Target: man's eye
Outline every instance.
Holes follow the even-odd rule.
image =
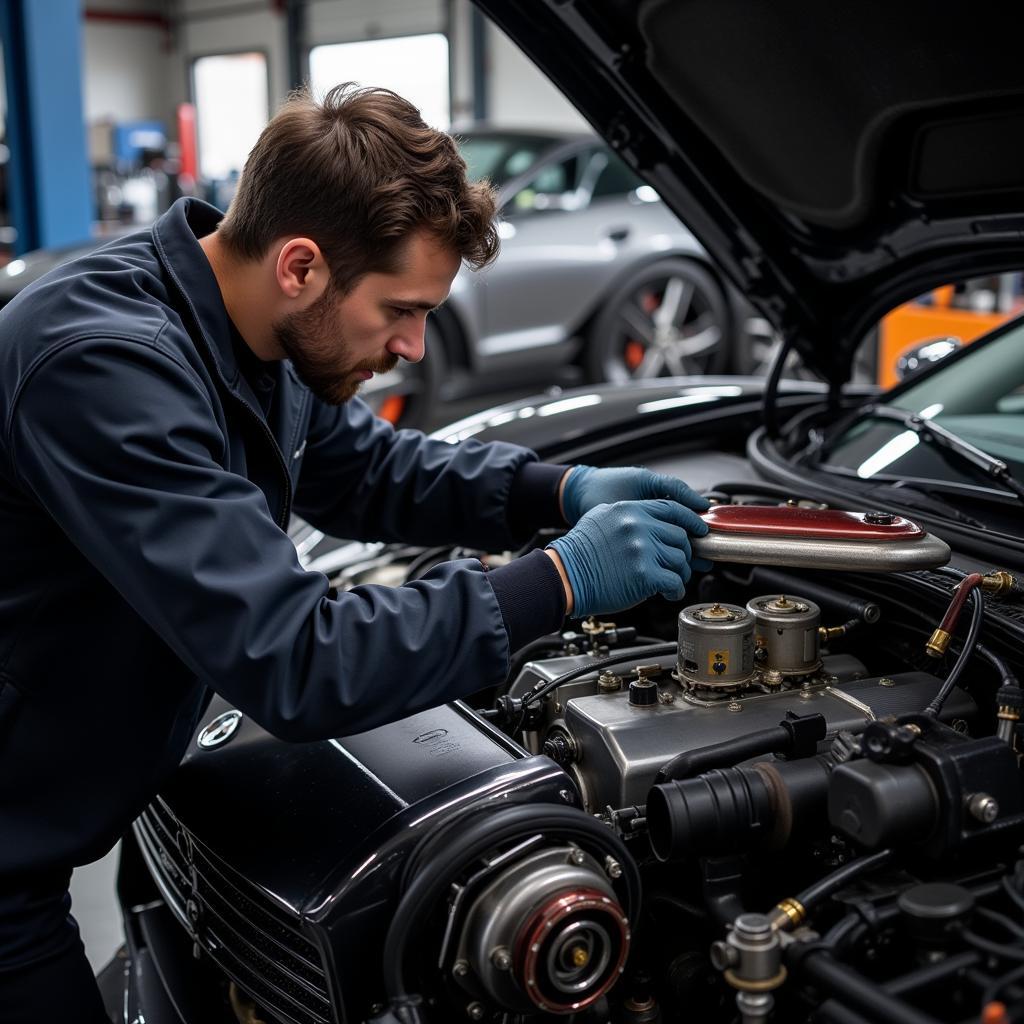
[[[412,310],[404,307],[392,307],[393,314],[397,317],[407,317],[412,315]]]

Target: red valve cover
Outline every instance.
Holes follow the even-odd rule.
[[[828,509],[821,510],[790,506],[716,505],[701,516],[713,532],[757,535],[765,537],[857,541],[903,541],[920,539],[925,533],[918,525],[902,517],[893,515],[891,523],[876,523],[865,521],[869,514]]]

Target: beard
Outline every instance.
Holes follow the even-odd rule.
[[[355,396],[360,383],[359,374],[363,371],[379,374],[387,373],[397,365],[399,356],[385,352],[379,359],[353,362],[352,346],[339,322],[338,307],[341,301],[335,290],[329,287],[308,309],[287,315],[273,325],[275,339],[291,362],[300,381],[319,399],[329,405],[340,405]]]

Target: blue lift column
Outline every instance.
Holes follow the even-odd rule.
[[[0,32],[2,38],[7,100],[8,194],[12,226],[17,230],[15,249],[19,255],[34,248],[62,246],[91,238],[92,206],[82,99],[82,0],[0,0]]]

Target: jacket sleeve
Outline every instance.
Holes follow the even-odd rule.
[[[296,512],[316,527],[334,536],[367,540],[401,541],[421,545],[456,543],[492,551],[520,545],[536,527],[521,516],[510,516],[510,498],[523,489],[522,469],[538,459],[530,449],[498,442],[484,444],[470,438],[458,444],[431,439],[414,430],[397,430],[374,415],[363,401],[355,399],[334,408],[315,401],[294,506]],[[523,504],[521,492],[511,503],[512,510]],[[541,518],[555,520],[555,516],[545,507]]]
[[[500,682],[508,668],[508,636],[489,574],[476,559],[447,563],[418,582],[398,588],[367,586],[335,595],[322,574],[302,570],[289,538],[276,526],[262,492],[247,479],[222,468],[225,438],[202,384],[187,367],[148,343],[86,338],[48,357],[23,386],[7,427],[12,466],[21,485],[38,500],[74,544],[194,674],[271,732],[289,740],[311,740],[361,731]],[[501,462],[481,454],[460,466]],[[397,457],[393,444],[378,460]],[[521,456],[507,454],[505,466]]]

